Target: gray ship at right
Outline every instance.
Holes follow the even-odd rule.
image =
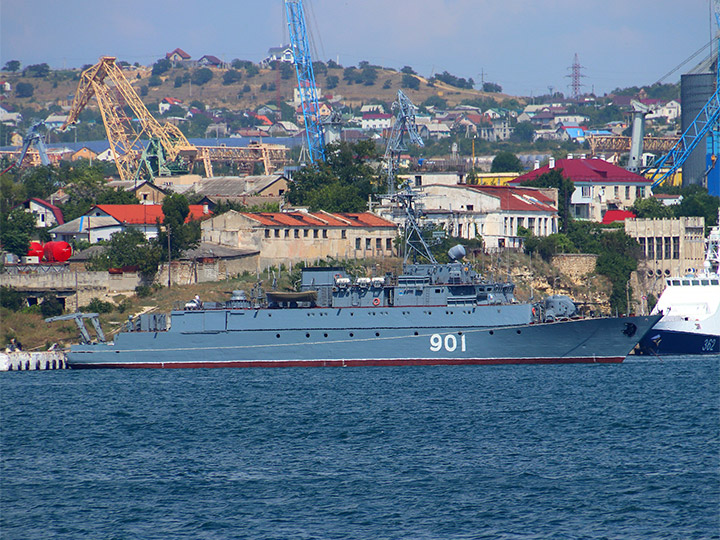
[[[465,252],[461,245],[450,250],[451,263],[441,264],[434,259],[417,223],[413,202],[414,195],[409,189],[394,196],[406,213],[404,265],[402,275],[351,278],[343,268],[303,268],[300,292],[269,291],[250,297],[238,290],[229,301],[218,303],[191,302],[167,315],[151,313],[140,316],[110,342],[86,342],[72,347],[68,355],[70,368],[156,368],[358,366],[484,364],[620,363],[662,315],[583,318],[568,296],[552,296],[540,302],[521,303],[514,298],[514,284],[485,279],[463,261]],[[425,263],[407,262],[424,257]]]

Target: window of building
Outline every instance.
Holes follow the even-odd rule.
[[[284,236],[285,238],[289,238],[290,236],[290,229],[285,229],[284,232]]]
[[[630,199],[630,186],[626,186],[625,189],[625,200]]]
[[[303,237],[307,238],[309,235],[309,231],[308,229],[304,229],[303,232]]]
[[[341,230],[341,237],[342,239],[346,239],[347,237],[346,230]]]
[[[415,186],[418,187],[422,186],[422,176],[420,175],[416,175],[415,178]]]
[[[271,234],[269,229],[265,229],[265,238],[270,238]]]
[[[591,186],[583,186],[582,185],[581,190],[582,197],[588,198],[591,197]]]
[[[642,198],[644,197],[645,189],[644,187],[638,187],[640,186],[636,187],[636,198]]]
[[[319,233],[318,229],[313,229],[313,238],[317,238],[319,237]]]
[[[327,229],[323,229],[322,233],[322,237],[324,238],[328,238],[328,233]]]
[[[365,244],[365,248],[366,250],[370,250],[371,248],[371,239],[369,238],[367,238]]]
[[[474,211],[474,205],[466,205],[467,212],[468,211]]]
[[[382,251],[382,240],[381,238],[377,238],[376,241],[376,250],[380,251],[381,249]]]
[[[679,259],[680,257],[680,238],[678,237],[674,237],[672,238],[673,246],[673,251],[672,258],[675,259]]]
[[[280,237],[280,230],[278,229],[274,229],[274,235],[277,239],[278,238]]]
[[[360,238],[356,238],[355,241],[355,248],[356,250],[360,250],[361,248],[361,240]]]
[[[669,237],[665,237],[664,240],[664,258],[666,259],[670,259],[672,258],[671,245],[671,238]]]
[[[655,257],[655,248],[654,250],[655,243],[655,239],[651,237],[652,238],[647,238],[647,258],[652,259],[656,258]]]
[[[615,198],[619,198],[619,186],[614,186],[614,196]]]
[[[392,239],[388,238],[386,240],[386,250],[388,251],[392,251],[393,246],[392,243]]]
[[[638,242],[640,246],[644,257],[647,257],[646,244],[646,239],[644,238],[638,238]]]
[[[299,238],[300,236],[299,231],[300,233],[299,229],[294,229],[294,238]]]

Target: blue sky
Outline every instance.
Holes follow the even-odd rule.
[[[526,96],[547,93],[549,86],[569,94],[569,68],[576,52],[583,67],[585,89],[601,94],[619,87],[654,83],[709,41],[714,28],[708,0],[305,0],[305,7],[319,59],[338,59],[342,65],[355,65],[362,60],[389,67],[413,66],[422,76],[446,70],[455,75],[480,81],[483,71],[486,81],[497,82],[509,93]],[[288,41],[281,0],[206,0],[202,3],[164,0],[0,0],[0,65],[15,58],[25,65],[46,62],[53,67],[75,67],[95,63],[100,55],[112,55],[132,63],[150,64],[178,46],[197,59],[207,53],[229,60],[236,58],[260,61],[270,48]],[[678,81],[679,71],[664,82]]]

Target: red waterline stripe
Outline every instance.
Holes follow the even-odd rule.
[[[459,359],[391,359],[317,360],[239,361],[160,362],[72,363],[68,365],[73,369],[112,368],[174,369],[187,368],[225,368],[230,367],[241,368],[296,367],[341,367],[378,366],[412,366],[435,365],[492,365],[537,364],[541,365],[556,364],[589,363],[622,363],[625,357],[578,357],[556,358],[489,358]]]

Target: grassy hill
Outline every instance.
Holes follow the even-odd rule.
[[[231,110],[253,109],[263,104],[291,100],[296,83],[295,76],[283,79],[279,70],[262,69],[252,77],[247,69],[239,69],[240,80],[231,84],[222,84],[227,69],[209,68],[214,77],[202,86],[188,81],[198,68],[173,68],[153,80],[160,86],[152,86],[151,69],[146,67],[131,67],[125,70],[125,74],[140,95],[143,87],[147,87],[147,94],[141,97],[152,113],[156,113],[158,103],[165,97],[175,97],[187,103],[197,99],[209,108],[225,108]],[[13,86],[13,90],[2,97],[2,102],[16,110],[29,109],[46,109],[53,105],[69,105],[78,85],[81,70],[52,71],[44,78],[30,77],[4,72],[1,76]],[[343,67],[328,68],[326,73],[316,73],[316,81],[323,95],[341,96],[344,103],[353,107],[372,102],[393,102],[402,84],[403,72],[378,67],[376,81],[373,85],[349,84],[343,77]],[[419,86],[417,90],[402,88],[414,103],[420,105],[433,95],[444,99],[451,107],[463,101],[482,98],[500,102],[514,96],[457,88],[436,80],[431,86],[426,79],[417,75]],[[35,88],[32,97],[18,98],[15,91],[18,83],[30,83]],[[328,89],[328,77],[337,77],[338,83],[335,88]],[[185,79],[181,86],[176,87],[177,78]],[[89,106],[96,107],[94,99]]]

